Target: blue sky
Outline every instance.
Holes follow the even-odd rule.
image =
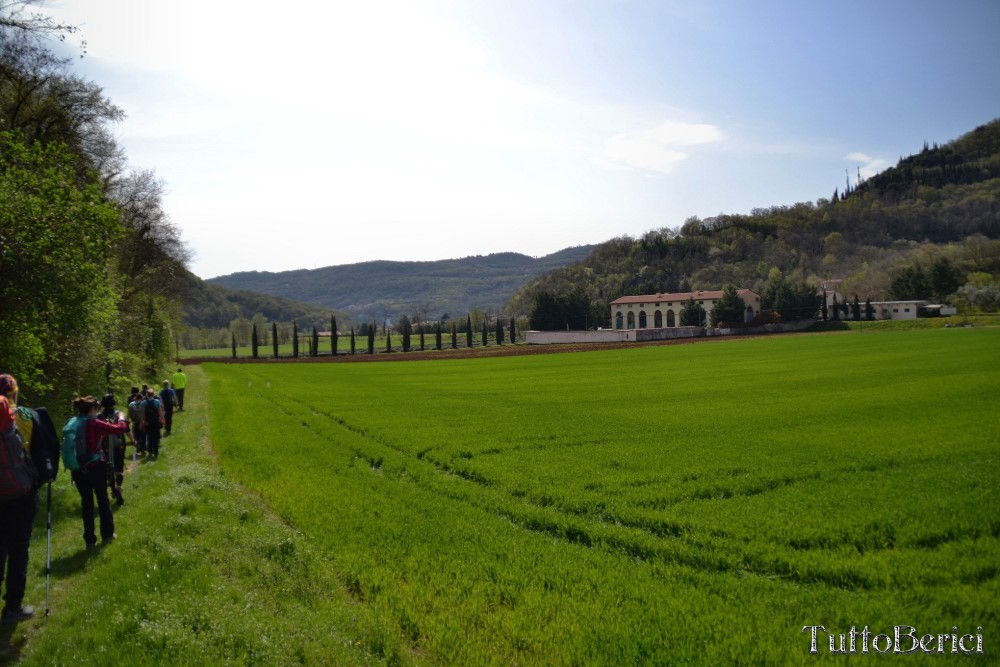
[[[50,0],[44,10],[80,26],[89,47],[76,69],[97,83],[128,115],[117,131],[135,169],[154,169],[167,185],[166,209],[195,254],[191,269],[204,278],[245,270],[281,271],[375,260],[429,260],[512,251],[538,256],[572,246],[681,225],[685,219],[830,197],[846,180],[879,172],[929,142],[945,143],[1000,115],[1000,3],[993,0],[754,1],[689,2],[610,0],[327,2],[300,0],[268,7],[229,0]]]

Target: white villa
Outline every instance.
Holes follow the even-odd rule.
[[[693,300],[705,310],[706,315],[710,314],[713,306],[724,295],[722,290],[678,293],[670,293],[630,296],[623,296],[611,302],[611,318],[613,329],[649,329],[672,328],[680,326],[680,313],[687,301]],[[744,322],[750,322],[760,311],[760,295],[749,289],[741,289],[736,291],[748,307],[744,315]]]

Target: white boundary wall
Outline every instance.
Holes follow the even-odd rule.
[[[619,330],[611,329],[591,331],[572,330],[564,331],[527,331],[525,335],[527,344],[548,344],[638,342],[690,338],[710,336],[738,335],[800,331],[812,325],[816,320],[808,320],[800,322],[766,325],[758,327],[716,329],[699,327],[679,327],[655,329],[627,329]]]

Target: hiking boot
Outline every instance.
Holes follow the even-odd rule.
[[[116,533],[109,536],[111,537],[103,538],[101,541],[102,544],[109,544],[115,540],[117,538],[117,534]]]
[[[6,625],[15,624],[21,621],[32,618],[34,614],[34,608],[30,606],[20,606],[16,608],[5,608],[0,616],[0,623]]]
[[[113,488],[112,493],[113,497],[115,498],[116,504],[120,506],[124,504],[125,501],[121,490],[117,488]]]

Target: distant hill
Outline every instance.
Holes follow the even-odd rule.
[[[582,261],[595,246],[576,246],[539,258],[509,252],[447,260],[415,262],[375,261],[313,269],[278,272],[241,272],[206,280],[211,285],[289,299],[347,312],[358,322],[396,318],[405,314],[437,319],[446,314],[452,317],[461,316],[474,309],[497,311],[518,290],[533,279],[554,269]]]
[[[315,327],[319,330],[328,330],[331,316],[337,316],[338,324],[350,322],[350,315],[344,311],[243,290],[234,290],[218,285],[213,285],[185,271],[175,288],[181,296],[183,322],[186,326],[207,329],[228,328],[233,320],[242,319],[250,320],[256,315],[261,315],[267,321],[286,323],[296,322],[303,328]]]

